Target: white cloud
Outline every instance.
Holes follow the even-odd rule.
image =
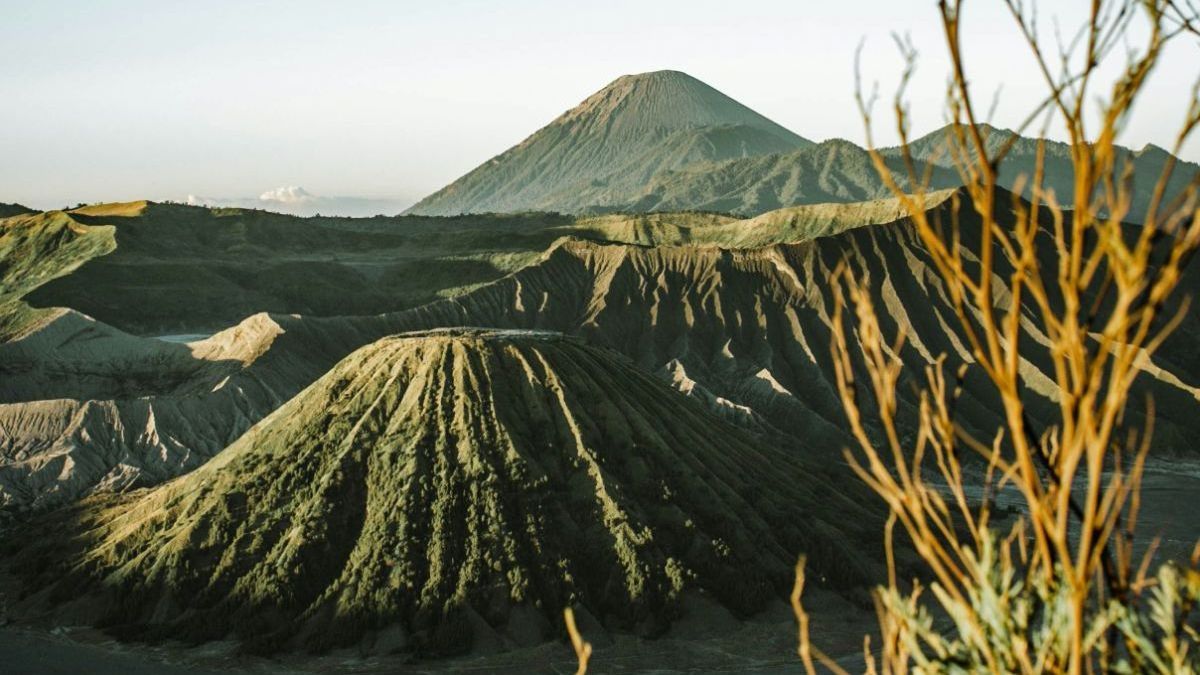
[[[321,199],[299,186],[284,186],[263,192],[259,197],[259,201],[270,202],[277,202],[285,204],[297,204],[317,202]]]

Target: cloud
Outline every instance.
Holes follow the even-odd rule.
[[[320,201],[318,197],[298,186],[286,186],[276,188],[262,193],[259,197],[259,201],[270,202],[276,202],[284,204],[305,204]]]
[[[367,217],[377,215],[396,215],[414,203],[414,199],[395,197],[320,196],[312,193],[299,186],[281,186],[261,193],[257,198],[249,197],[215,198],[188,194],[186,201],[189,205],[209,207],[226,207],[258,209],[299,216],[310,216],[318,214],[329,216]]]

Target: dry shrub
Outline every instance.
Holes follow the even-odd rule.
[[[591,644],[585,640],[577,628],[573,611],[570,607],[564,608],[564,623],[569,636],[572,647],[576,655],[577,661],[577,668],[576,675],[586,675],[593,648]]]
[[[1164,0],[1095,0],[1077,38],[1048,54],[1039,38],[1035,12],[1017,0],[1005,0],[1014,22],[1040,67],[1048,95],[1017,132],[1056,119],[1067,131],[1074,194],[1060,198],[1044,185],[1045,142],[1039,142],[1036,166],[1010,193],[997,189],[998,170],[1016,137],[998,139],[977,115],[961,51],[961,0],[943,0],[939,6],[953,71],[947,95],[950,128],[943,157],[955,165],[964,183],[963,198],[947,224],[927,213],[924,188],[907,193],[898,184],[921,186],[932,169],[917,160],[909,147],[904,88],[913,73],[915,48],[898,39],[907,65],[894,106],[908,178],[898,182],[871,143],[876,168],[908,212],[952,306],[970,358],[954,367],[943,356],[922,374],[916,420],[899,420],[896,390],[903,374],[904,335],[885,335],[867,288],[846,265],[834,272],[834,358],[839,389],[857,446],[846,453],[855,471],[890,507],[886,536],[890,575],[875,593],[880,633],[864,650],[867,672],[1193,672],[1200,667],[1200,637],[1193,607],[1200,599],[1200,546],[1187,569],[1170,562],[1151,572],[1153,546],[1136,556],[1133,544],[1143,466],[1152,444],[1153,403],[1148,397],[1138,426],[1128,410],[1143,404],[1134,383],[1188,308],[1187,299],[1176,297],[1184,268],[1200,244],[1197,179],[1167,194],[1174,161],[1168,159],[1140,227],[1128,226],[1134,182],[1132,163],[1114,142],[1169,40],[1199,36],[1196,8]],[[999,421],[991,437],[969,432],[955,417],[955,400],[969,377],[994,393]],[[808,640],[809,618],[800,601],[804,578],[801,564],[793,601],[800,628],[800,658],[811,673],[818,662],[835,671],[843,670]],[[1145,21],[1144,37],[1095,109],[1103,64]],[[927,575],[911,583],[897,578],[892,537],[897,523]],[[1035,401],[1027,380],[1030,353],[1046,364],[1054,385],[1050,404]],[[1200,121],[1196,89],[1172,149],[1175,156]],[[1020,495],[1017,516],[1005,523],[991,503],[1002,490]],[[859,101],[870,137],[873,96],[866,97],[859,86]],[[968,488],[981,479],[984,497],[972,497]]]

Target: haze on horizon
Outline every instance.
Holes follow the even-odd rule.
[[[252,200],[259,194],[288,194],[300,185],[313,200],[349,197],[394,213],[516,143],[621,74],[671,68],[687,72],[806,138],[865,140],[853,101],[854,49],[865,38],[862,71],[888,97],[901,68],[891,33],[909,33],[921,52],[918,76],[910,90],[915,135],[943,125],[942,100],[947,65],[934,2],[819,3],[749,0],[732,9],[723,2],[615,2],[572,8],[541,0],[521,0],[500,6],[469,0],[428,3],[367,1],[351,3],[281,2],[187,4],[139,1],[18,3],[0,0],[0,87],[11,95],[0,113],[0,199],[48,209],[81,202],[141,199]],[[1015,127],[1043,89],[1004,8],[995,0],[966,7],[968,61],[979,89],[990,94],[1002,85],[994,124]],[[1150,142],[1169,147],[1200,64],[1200,46],[1180,40],[1157,71],[1121,142],[1137,149]],[[1067,2],[1043,2],[1041,13],[1048,33],[1055,13],[1065,28],[1077,22]],[[882,107],[876,141],[888,145],[897,139]],[[1200,141],[1192,141],[1181,156],[1200,162]]]

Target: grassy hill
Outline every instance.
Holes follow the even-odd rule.
[[[841,587],[868,579],[881,514],[865,508],[860,489],[833,484],[829,468],[725,422],[616,354],[560,335],[522,331],[454,329],[386,338],[358,350],[200,469],[152,491],[92,499],[29,524],[14,565],[38,603],[54,597],[59,618],[100,623],[117,635],[140,639],[241,640],[254,652],[301,647],[316,651],[378,639],[380,631],[399,636],[398,646],[423,654],[457,653],[488,637],[535,643],[555,636],[561,607],[576,604],[611,628],[659,635],[679,613],[683,594],[700,590],[738,616],[754,613],[787,590],[796,554],[806,551],[827,584]]]
[[[54,312],[34,310],[22,301],[26,295],[54,279],[71,273],[88,261],[112,252],[116,248],[114,228],[110,226],[89,226],[62,212],[28,212],[0,218],[0,342],[12,339],[47,319]]]
[[[26,297],[35,306],[68,306],[129,331],[144,333],[183,333],[219,329],[258,311],[323,315],[379,313],[424,304],[449,291],[489,281],[520,267],[560,235],[555,228],[571,224],[569,219],[549,214],[461,219],[386,219],[302,218],[252,210],[216,209],[169,204],[144,204],[137,209],[122,205],[98,205],[52,216],[80,227],[99,226],[109,228],[113,250],[94,250],[94,259],[78,273],[44,284]],[[31,252],[12,256],[48,266],[51,262]],[[24,231],[24,222],[7,224],[6,231]]]
[[[699,243],[730,246],[798,241],[815,233],[793,225],[800,219],[814,223],[836,210],[838,221],[851,225],[894,219],[895,209],[874,213],[874,206],[800,209],[774,219],[770,217],[742,224],[736,218],[710,213],[616,214],[594,217],[549,214],[483,215],[456,217],[302,218],[252,210],[220,209],[143,202],[89,206],[76,210],[0,220],[0,303],[19,298],[36,307],[69,307],[128,332],[139,334],[176,334],[212,332],[260,311],[321,316],[373,314],[403,310],[462,293],[500,278],[532,262],[558,239],[567,236],[637,244]],[[0,324],[10,326],[0,336],[12,335],[31,317],[12,303],[0,315]]]

